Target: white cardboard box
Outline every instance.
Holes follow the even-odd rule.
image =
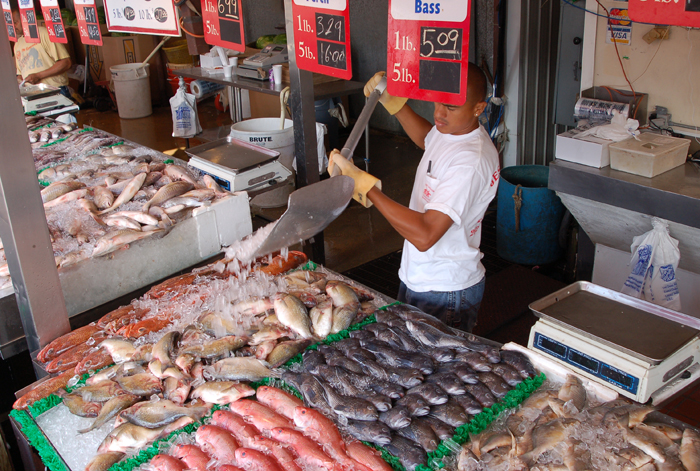
[[[613,141],[607,140],[592,136],[587,136],[580,138],[576,138],[580,131],[573,129],[556,136],[556,144],[555,155],[557,159],[568,161],[598,168],[609,166],[610,162],[609,146]]]

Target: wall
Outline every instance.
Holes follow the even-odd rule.
[[[700,126],[700,84],[698,80],[700,72],[700,30],[672,27],[670,31],[670,39],[647,44],[642,38],[653,26],[633,23],[631,45],[617,45],[627,74],[635,90],[649,94],[648,111],[651,112],[656,104],[668,107],[672,115],[672,120],[684,124]],[[629,86],[624,79],[617,57],[614,45],[605,43],[607,20],[598,17],[595,38],[594,85],[602,85],[629,90]],[[626,8],[627,2],[606,1],[602,3],[608,8]],[[693,103],[697,109],[693,119]],[[603,10],[599,8],[599,13],[604,14]],[[588,1],[589,9],[592,2]]]
[[[280,34],[285,32],[284,0],[256,0],[252,2],[244,2],[243,6],[245,21],[244,20],[245,30],[245,39],[247,43],[254,42],[262,35],[275,34]]]

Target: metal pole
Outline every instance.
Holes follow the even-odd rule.
[[[284,0],[286,33],[288,42],[290,81],[290,96],[289,103],[291,107],[294,126],[295,152],[297,167],[296,182],[297,188],[305,186],[319,181],[316,132],[313,81],[313,74],[308,71],[301,70],[297,67],[294,34],[294,25],[292,9],[292,0]],[[323,240],[323,232],[314,237],[309,249],[304,248],[315,262],[323,264],[325,260]]]
[[[0,109],[4,110],[0,117],[0,173],[0,237],[3,242],[23,327],[30,351],[34,352],[59,336],[71,330],[55,262],[29,141],[27,135],[22,106],[18,88],[6,28],[0,28],[0,88],[5,91],[0,95]]]

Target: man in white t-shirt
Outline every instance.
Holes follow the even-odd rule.
[[[496,194],[500,171],[498,153],[478,118],[486,106],[486,79],[480,68],[469,63],[467,97],[464,105],[457,106],[435,103],[434,125],[414,112],[406,103],[407,99],[391,96],[385,90],[379,101],[396,117],[412,141],[425,151],[417,170],[409,207],[397,203],[381,192],[381,181],[357,168],[353,163],[332,152],[330,165],[338,165],[342,173],[355,179],[354,198],[367,207],[373,204],[405,239],[399,275],[401,282],[398,300],[415,306],[454,327],[470,332],[474,327],[484,290],[485,269],[481,263],[480,241],[483,218],[489,204]],[[380,71],[365,86],[365,95],[370,94],[385,73]]]

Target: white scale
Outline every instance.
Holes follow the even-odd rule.
[[[242,64],[237,67],[236,74],[240,76],[260,80],[269,80],[269,72],[273,65],[288,62],[288,52],[287,45],[279,44],[269,44],[258,53],[243,60]]]
[[[539,351],[588,378],[603,384],[623,395],[641,403],[646,403],[653,394],[663,391],[665,397],[678,391],[691,383],[689,371],[697,370],[700,357],[700,319],[693,317],[587,282],[577,282],[531,304],[530,309],[540,318],[531,330],[528,348]]]
[[[20,88],[20,93],[25,113],[35,111],[44,116],[50,116],[79,110],[79,107],[71,100],[63,95],[58,88],[46,85],[41,83],[36,85],[26,84]]]
[[[192,148],[185,150],[190,157],[188,165],[213,177],[221,187],[229,191],[244,191],[263,190],[286,180],[292,175],[291,171],[279,162],[279,152],[259,146],[229,136]]]

